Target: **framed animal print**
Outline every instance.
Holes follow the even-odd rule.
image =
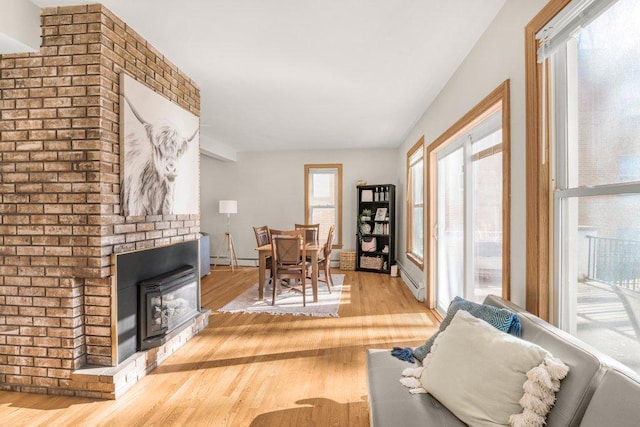
[[[199,214],[199,118],[195,115],[167,99],[134,79],[125,73],[121,73],[120,83],[121,147],[121,199],[122,215],[129,216]]]

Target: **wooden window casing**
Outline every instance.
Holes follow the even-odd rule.
[[[306,164],[304,167],[305,180],[304,185],[305,209],[304,213],[305,223],[311,223],[310,214],[311,216],[310,199],[311,195],[309,190],[310,178],[310,172],[316,169],[335,169],[337,172],[337,185],[336,206],[337,210],[336,231],[332,248],[337,249],[341,249],[343,246],[343,241],[342,237],[343,233],[343,178],[343,173],[342,164]]]
[[[421,148],[423,151],[422,161],[423,165],[423,183],[425,180],[425,170],[426,172],[424,157],[424,136],[417,141],[407,153],[406,162],[407,177],[406,182],[407,187],[406,204],[407,231],[406,236],[406,255],[408,260],[414,264],[420,269],[423,270],[424,266],[424,257],[417,254],[413,245],[413,227],[414,223],[413,214],[414,201],[412,183],[412,168],[411,159],[416,152]],[[423,223],[424,225],[424,204],[425,196],[423,193]],[[423,238],[423,245],[422,252],[424,255],[424,240]],[[426,186],[423,184],[423,192]]]
[[[550,312],[550,295],[551,273],[550,252],[551,244],[550,211],[549,151],[548,118],[543,107],[544,96],[548,89],[543,82],[543,67],[548,65],[538,63],[537,58],[538,42],[535,35],[571,1],[569,0],[552,0],[526,25],[525,30],[526,127],[526,310],[548,321]]]

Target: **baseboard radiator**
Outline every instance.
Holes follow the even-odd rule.
[[[397,263],[400,271],[400,275],[403,281],[418,301],[423,302],[425,299],[425,286],[423,281],[418,281],[413,278],[406,270],[402,264]]]

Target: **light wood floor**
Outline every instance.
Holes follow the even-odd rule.
[[[17,393],[0,392],[0,426],[66,426],[89,425],[136,426],[140,425],[229,426],[369,426],[365,349],[370,348],[390,348],[394,346],[418,346],[435,331],[435,320],[422,304],[417,302],[400,279],[372,273],[334,271],[334,274],[346,273],[339,318],[318,318],[286,315],[282,316],[219,313],[215,311],[257,282],[257,268],[243,268],[235,272],[216,270],[202,281],[202,303],[213,310],[208,327],[118,400],[108,401]]]

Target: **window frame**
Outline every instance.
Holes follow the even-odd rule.
[[[535,36],[570,5],[571,0],[551,0],[530,22],[525,28],[525,52],[526,70],[525,77],[526,99],[526,129],[527,183],[526,208],[527,212],[526,277],[526,309],[544,319],[554,323],[562,323],[563,317],[558,295],[563,291],[555,288],[555,283],[558,279],[560,266],[555,259],[560,255],[562,234],[560,217],[557,211],[561,202],[574,198],[609,195],[638,194],[638,183],[618,182],[579,187],[568,186],[562,169],[558,172],[558,166],[565,161],[563,148],[567,141],[557,141],[559,151],[554,160],[553,144],[555,136],[552,132],[554,126],[564,126],[556,124],[545,99],[558,94],[552,94],[552,79],[567,78],[561,73],[557,73],[547,59],[542,63],[538,63],[538,50],[541,42]],[[598,7],[608,8],[603,1]],[[558,189],[555,189],[554,180],[556,180]]]
[[[548,62],[538,64],[538,54],[539,42],[536,38],[537,34],[571,2],[571,0],[552,0],[525,26],[525,91],[526,113],[526,283],[526,310],[546,320],[550,320],[551,310],[551,288],[553,271],[551,260],[552,237],[551,194],[549,151],[550,147],[549,141],[550,115],[543,101],[550,91],[547,76],[550,71]]]
[[[542,103],[543,96],[549,89],[543,78],[548,71],[548,64],[540,64],[537,60],[538,42],[535,36],[572,0],[552,0],[525,26],[525,92],[526,114],[526,284],[525,296],[526,310],[544,319],[549,321],[550,307],[550,244],[550,192],[548,150],[548,112],[543,110]]]
[[[437,155],[439,151],[497,111],[502,108],[502,147],[503,157],[502,161],[503,175],[502,201],[503,211],[502,271],[503,275],[502,292],[502,298],[510,300],[510,243],[511,239],[510,226],[511,186],[510,171],[511,149],[510,138],[511,134],[510,119],[510,82],[508,78],[468,112],[459,120],[426,148],[426,158],[428,170],[426,174],[427,182],[426,188],[427,194],[427,219],[425,229],[427,245],[427,262],[432,266],[436,266],[436,242],[434,236],[434,232],[437,220],[437,188],[436,169]],[[427,296],[425,303],[429,309],[436,310],[436,268],[430,268],[427,277]]]
[[[425,182],[425,155],[426,151],[424,145],[424,136],[422,136],[411,148],[407,153],[406,161],[407,179],[406,216],[407,223],[406,242],[406,256],[408,260],[417,266],[420,270],[424,270],[424,262],[425,246],[423,237],[422,257],[414,251],[412,238],[414,221],[413,216],[413,207],[421,205],[423,209],[423,224],[425,224],[425,191],[426,187]],[[412,169],[418,162],[422,162],[422,166],[423,196],[421,204],[415,204],[414,201],[412,184]],[[412,163],[411,159],[419,149],[422,149],[422,158]]]
[[[320,169],[336,169],[337,173],[336,186],[337,186],[336,203],[336,208],[337,212],[336,217],[336,232],[334,235],[334,243],[332,246],[333,249],[341,249],[343,246],[342,234],[343,234],[342,220],[343,216],[343,164],[304,164],[304,171],[305,176],[304,181],[304,213],[305,223],[310,223],[310,217],[311,211],[309,186],[310,182],[310,175],[313,170]]]

